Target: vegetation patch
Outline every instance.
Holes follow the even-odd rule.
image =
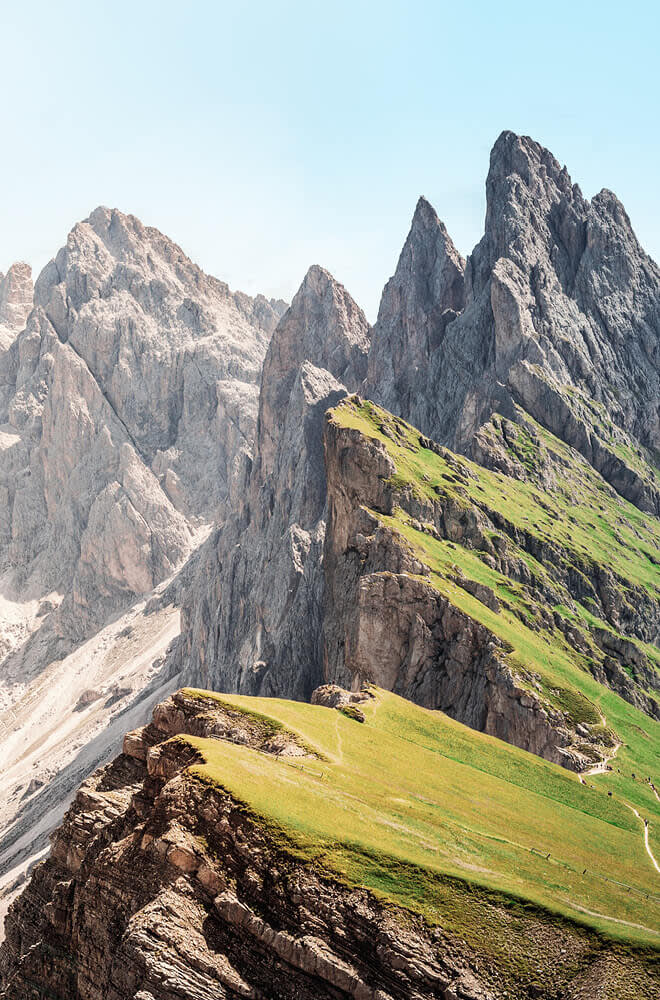
[[[581,784],[577,776],[530,754],[378,689],[371,689],[375,697],[362,705],[366,723],[358,725],[340,711],[302,703],[224,695],[223,702],[271,718],[273,722],[297,733],[325,759],[322,764],[286,760],[220,740],[186,737],[205,761],[190,768],[191,774],[228,792],[298,858],[355,886],[361,886],[464,937],[473,937],[476,917],[488,893],[496,893],[503,906],[529,905],[579,924],[586,924],[610,938],[655,945],[660,944],[660,885],[655,892],[639,821],[617,797]],[[457,905],[462,892],[466,906]]]

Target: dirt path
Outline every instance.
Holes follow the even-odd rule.
[[[638,819],[643,823],[644,829],[644,838],[645,848],[648,855],[657,872],[660,874],[660,867],[653,854],[649,844],[648,829],[648,822],[640,814],[637,809],[621,798],[622,803],[633,812]],[[583,777],[598,774],[607,773],[607,765],[615,756],[622,744],[617,743],[612,753],[601,762],[588,770],[578,774],[579,779],[581,783],[587,785]],[[660,797],[654,787],[652,790],[657,799],[660,801]],[[606,724],[603,716],[603,724]]]
[[[640,814],[637,809],[627,803],[624,803],[644,825],[644,836],[645,848],[657,872],[660,874],[660,868],[650,848],[648,836],[648,823]]]

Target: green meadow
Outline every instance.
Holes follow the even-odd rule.
[[[660,724],[596,680],[592,668],[604,654],[594,641],[593,628],[611,628],[592,608],[561,591],[556,605],[543,607],[539,583],[561,590],[556,573],[531,555],[529,540],[544,543],[556,562],[588,575],[598,565],[612,570],[625,600],[638,587],[660,597],[660,526],[621,498],[577,455],[537,425],[507,426],[496,416],[486,432],[508,448],[530,475],[522,479],[491,471],[450,452],[431,448],[415,429],[375,406],[352,396],[332,411],[329,418],[381,441],[394,461],[395,508],[389,515],[372,510],[430,569],[424,581],[500,639],[502,655],[519,681],[574,725],[587,725],[599,738],[603,755],[613,755],[610,772],[578,775],[375,687],[361,723],[336,710],[296,702],[191,692],[259,717],[262,726],[290,731],[309,754],[301,759],[279,758],[222,741],[184,737],[198,749],[201,762],[190,769],[196,778],[228,791],[284,850],[351,886],[364,887],[388,902],[406,908],[526,975],[531,956],[511,938],[504,942],[496,913],[518,918],[533,913],[626,947],[656,950],[660,944],[660,877],[645,847],[643,818],[648,819],[650,849],[660,861],[660,803],[649,782],[660,788]],[[479,512],[493,543],[527,564],[534,587],[503,575],[482,552],[443,538],[408,515],[404,506],[411,495]],[[467,579],[489,586],[500,603],[495,612],[460,585]],[[584,639],[579,645],[568,641],[555,616],[566,617]],[[657,670],[658,652],[654,646],[637,643]]]
[[[381,689],[372,689],[373,699],[361,705],[367,720],[361,724],[336,710],[290,701],[188,691],[201,699],[216,699],[227,706],[265,716],[294,735],[317,756],[280,758],[219,740],[185,737],[199,752],[203,761],[190,769],[197,778],[226,790],[297,856],[354,886],[362,886],[477,945],[486,923],[478,919],[479,906],[494,892],[505,907],[531,904],[616,939],[647,945],[660,945],[660,876],[656,876],[644,848],[641,823],[617,797],[608,797],[604,787],[590,788],[568,771]],[[458,905],[469,886],[470,906]]]

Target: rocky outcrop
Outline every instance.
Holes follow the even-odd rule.
[[[322,612],[324,579],[321,563],[326,514],[326,492],[322,437],[325,411],[361,383],[365,375],[369,330],[367,321],[346,290],[320,267],[312,267],[273,335],[264,364],[253,462],[247,464],[244,481],[236,497],[237,511],[213,534],[205,549],[203,563],[183,608],[182,639],[177,655],[187,676],[197,684],[246,693],[307,698],[322,679]]]
[[[501,905],[499,897],[482,900],[501,932],[498,954],[469,944],[445,927],[436,926],[399,907],[386,905],[362,888],[351,887],[290,851],[223,789],[203,781],[188,769],[199,753],[181,734],[236,741],[269,754],[300,753],[297,743],[282,732],[276,745],[269,743],[259,718],[235,711],[216,698],[184,690],[157,707],[152,724],[126,737],[123,754],[84,783],[52,840],[51,856],[36,869],[25,891],[9,910],[6,941],[0,950],[0,998],[15,1000],[168,1000],[216,997],[261,1000],[492,1000],[528,1000],[545,994],[533,969],[552,968],[552,982],[568,1000],[595,1000],[604,984],[614,987],[623,974],[641,993],[652,988],[653,967],[643,957],[534,910],[522,913]],[[514,944],[521,963],[506,963],[507,942]]]

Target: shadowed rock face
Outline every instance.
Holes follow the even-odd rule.
[[[413,554],[402,538],[380,522],[377,513],[388,515],[399,506],[421,521],[433,523],[437,537],[458,538],[476,545],[486,525],[476,509],[421,502],[418,498],[399,491],[392,485],[395,466],[381,443],[352,428],[343,427],[329,413],[324,432],[329,508],[324,554],[326,582],[324,628],[325,680],[355,689],[366,683],[376,684],[428,708],[439,709],[467,725],[489,733],[554,762],[578,770],[586,764],[567,749],[574,735],[559,714],[546,711],[534,694],[520,687],[505,661],[505,647],[494,634],[439,594],[431,582],[429,567]],[[480,599],[497,603],[495,595],[484,586]]]
[[[0,482],[6,509],[0,546],[0,566],[14,573],[17,585],[39,596],[56,589],[65,596],[59,613],[61,630],[79,637],[135,596],[147,592],[172,572],[190,550],[194,524],[210,519],[226,495],[241,454],[249,448],[256,420],[257,382],[267,342],[284,305],[235,293],[191,263],[173,242],[131,217],[101,207],[71,231],[67,243],[41,274],[35,287],[35,308],[4,358],[3,420],[8,426],[0,456]],[[9,275],[2,283],[4,297],[16,313],[20,296],[4,294]],[[19,274],[14,273],[9,284],[16,290]]]
[[[412,407],[419,392],[419,383],[424,381],[429,360],[441,346],[447,325],[453,321],[465,305],[464,261],[454,246],[444,225],[426,199],[420,198],[395,273],[385,286],[373,335],[368,365],[368,373],[364,391],[369,398],[374,397],[385,407],[396,412],[407,411]]]
[[[360,384],[365,375],[369,328],[364,315],[343,287],[326,270],[312,266],[274,334],[264,361],[254,459],[246,472],[244,484],[235,497],[237,511],[207,542],[201,569],[183,606],[183,637],[178,653],[187,676],[219,689],[307,698],[322,679],[322,612],[323,576],[321,562],[326,513],[326,493],[322,437],[325,411]]]
[[[475,434],[496,408],[510,416],[512,400],[565,441],[579,450],[625,497],[656,514],[660,509],[657,481],[647,482],[615,449],[630,436],[655,455],[660,443],[660,270],[639,245],[623,207],[609,190],[588,201],[552,155],[531,139],[504,132],[493,147],[487,183],[486,233],[467,261],[465,272],[465,305],[460,315],[436,334],[437,348],[427,353],[428,365],[418,365],[418,376],[397,392],[386,375],[382,403],[454,450],[471,453]],[[400,268],[386,288],[373,344],[367,393],[379,401],[380,375],[386,371],[379,358],[380,343],[412,313],[450,318],[447,309],[461,307],[434,278],[438,265],[433,257],[418,251],[411,270]],[[435,224],[435,240],[445,248],[445,268],[455,259],[440,222]],[[417,211],[406,247],[424,248]],[[415,343],[406,352],[402,367],[417,364]],[[392,311],[392,282],[396,282],[398,307]]]

